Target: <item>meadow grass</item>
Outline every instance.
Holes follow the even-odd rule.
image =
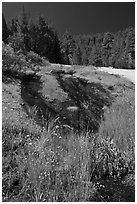
[[[104,114],[97,134],[86,131],[78,134],[71,130],[68,134],[61,131],[57,131],[55,119],[43,127],[38,126],[33,118],[28,118],[24,111],[20,107],[21,96],[19,86],[13,85],[3,84],[3,112],[2,135],[2,163],[3,161],[2,195],[3,201],[8,202],[68,202],[91,201],[114,202],[123,201],[130,202],[135,200],[134,177],[135,171],[134,138],[135,134],[134,119],[134,114],[135,110],[134,103],[134,90],[131,88],[124,87],[125,82],[122,79],[122,85],[120,85],[119,78],[107,81],[104,74],[100,76],[107,86],[114,85],[112,94],[117,94],[111,107],[104,109]]]
[[[135,99],[134,92],[130,90],[127,92],[126,90],[122,97],[120,97],[114,102],[110,108],[105,110],[103,119],[102,120],[99,130],[99,134],[101,138],[101,139],[104,138],[110,137],[113,141],[114,140],[117,145],[121,150],[126,152],[128,153],[133,152],[134,148],[135,138]]]
[[[26,129],[18,129],[15,127],[7,125],[3,126],[3,201],[72,201],[85,201],[89,199],[96,189],[94,184],[90,180],[89,167],[90,153],[90,149],[88,141],[88,138],[80,136],[75,137],[74,133],[65,141],[62,139],[56,140],[56,145],[54,138],[54,129],[48,127],[48,130],[42,129],[38,135],[38,130],[36,130],[37,136],[30,132]]]
[[[112,138],[103,138],[99,131],[99,135],[92,135],[87,132],[79,134],[72,132],[67,136],[57,134],[54,126],[54,122],[52,122],[47,129],[37,129],[37,127],[33,128],[33,131],[26,127],[20,127],[11,126],[8,124],[3,125],[3,201],[34,202],[52,202],[59,201],[63,202],[94,201],[131,201],[125,198],[127,188],[129,189],[129,178],[132,189],[131,195],[133,200],[134,189],[133,182],[134,167],[133,158],[120,149]],[[120,194],[121,189],[121,185],[126,186],[125,191]],[[110,188],[110,182],[108,185],[108,181],[111,182],[111,192],[108,193],[108,188]],[[130,174],[126,181],[124,179]],[[113,191],[115,195],[111,195]],[[126,182],[125,185],[121,182]]]

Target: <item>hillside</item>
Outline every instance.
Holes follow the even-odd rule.
[[[40,71],[35,74],[27,74],[26,77],[16,79],[12,76],[11,80],[3,81],[2,89],[3,103],[2,109],[3,119],[3,201],[21,202],[36,201],[134,201],[134,139],[135,131],[134,119],[135,107],[134,84],[126,79],[100,71],[94,67],[51,65],[40,67]]]
[[[7,11],[2,13],[2,202],[135,202],[135,75],[135,40],[134,15],[134,2],[130,11],[129,4],[116,4],[105,4],[106,12],[101,8],[105,8],[102,3],[94,9],[94,5],[82,3],[78,6],[74,3],[52,4],[51,11],[55,8],[55,12],[46,12],[45,16],[40,14],[45,12],[49,4],[38,2],[34,5],[30,3],[2,3]],[[59,17],[59,24],[55,23],[58,33],[48,21],[53,16],[56,21]],[[15,5],[19,5],[23,8],[15,18],[14,15],[18,9]],[[118,9],[124,21],[119,21]],[[30,12],[36,15],[35,20]],[[88,15],[85,20],[84,24],[84,14]],[[88,8],[95,11],[87,12]],[[102,10],[102,15],[96,15]],[[69,28],[72,33],[65,31]],[[132,18],[131,24],[127,21]],[[95,14],[93,18],[89,16]],[[27,5],[30,9],[26,10]]]

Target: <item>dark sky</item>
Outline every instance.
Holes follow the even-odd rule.
[[[123,30],[129,26],[134,26],[135,22],[135,3],[133,2],[76,2],[23,2],[3,2],[2,5],[2,10],[7,21],[18,15],[21,10],[23,5],[24,5],[26,11],[30,11],[31,15],[34,19],[39,15],[43,14],[46,20],[51,23],[60,36],[67,30],[74,34],[86,34],[102,32],[115,32],[119,30]]]

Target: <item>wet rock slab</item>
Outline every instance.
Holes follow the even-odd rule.
[[[36,106],[35,117],[36,121],[40,124],[43,124],[52,119],[58,118],[58,124],[62,125],[66,125],[70,126],[73,130],[77,131],[81,131],[88,130],[94,132],[98,129],[103,112],[103,107],[111,105],[111,96],[109,91],[104,88],[101,84],[97,83],[90,83],[86,80],[79,77],[73,76],[73,72],[66,72],[62,71],[55,72],[51,72],[50,75],[40,76],[27,80],[23,79],[21,86],[21,95],[23,100],[26,105],[25,105],[24,109],[29,113],[28,109],[32,109]],[[31,113],[29,117],[33,117]]]

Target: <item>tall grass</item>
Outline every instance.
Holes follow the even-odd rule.
[[[99,133],[101,139],[104,138],[111,138],[111,140],[114,140],[117,145],[121,150],[130,154],[134,155],[135,129],[135,106],[134,93],[129,91],[130,92],[126,93],[124,97],[118,98],[118,100],[114,103],[112,105],[110,109],[106,109],[104,113],[104,116],[100,126]]]
[[[68,138],[66,142],[62,138],[55,141],[54,137],[55,132],[53,127],[46,130],[44,129],[40,131],[38,137],[32,139],[32,133],[27,130],[22,130],[22,132],[14,127],[5,126],[3,129],[3,200],[6,201],[73,201],[87,201],[95,193],[96,189],[94,185],[90,180],[89,168],[90,154],[90,149],[88,141],[88,138],[80,136],[75,137],[75,135],[68,135],[72,138]]]
[[[128,201],[126,200],[132,201],[134,200],[134,196],[135,190],[134,186],[135,178],[135,103],[134,92],[129,90],[123,93],[122,97],[118,97],[118,98],[112,105],[110,109],[106,109],[104,113],[98,133],[98,142],[104,144],[106,143],[106,149],[108,150],[112,150],[109,152],[114,152],[114,155],[110,154],[108,155],[109,159],[111,159],[111,163],[113,160],[113,167],[116,166],[117,172],[117,178],[121,177],[122,179],[122,185],[116,186],[118,192],[119,189],[120,194],[117,194],[117,200],[120,201],[123,196],[122,201]],[[114,170],[107,159],[107,163],[110,170],[110,174],[112,174],[113,176]],[[113,169],[112,173],[111,169]]]
[[[53,121],[49,124],[47,128],[38,129],[37,126],[30,130],[26,127],[19,128],[14,126],[3,125],[3,201],[34,202],[51,202],[59,201],[63,202],[94,201],[119,201],[130,200],[125,198],[125,194],[120,193],[120,188],[123,180],[128,174],[130,167],[131,158],[127,157],[127,155],[119,149],[113,141],[105,138],[100,141],[98,135],[92,135],[87,132],[79,135],[72,132],[66,136],[58,133],[57,132]],[[115,195],[111,195],[113,191]],[[132,195],[134,190],[132,188]],[[128,190],[125,189],[124,193]],[[108,194],[108,188],[110,191]],[[111,189],[110,186],[110,181],[111,183]]]
[[[6,104],[10,104],[10,106],[5,105],[7,112],[3,115],[2,144],[3,179],[2,184],[2,195],[3,201],[9,202],[62,202],[95,201],[112,202],[125,201],[127,202],[135,200],[134,178],[135,170],[134,164],[135,160],[134,148],[134,137],[135,133],[134,118],[134,92],[129,90],[122,92],[123,88],[116,100],[109,109],[104,110],[104,116],[102,119],[98,133],[94,134],[87,131],[77,134],[72,131],[61,131],[57,129],[57,121],[55,120],[49,122],[43,127],[38,126],[32,119],[27,119],[25,115],[21,111],[18,106],[16,108],[16,112],[11,111],[10,110],[15,103],[11,102],[11,97],[6,96],[4,100]],[[37,111],[35,107],[31,114],[34,119]],[[15,97],[17,100],[17,90],[15,90]],[[21,112],[18,114],[17,110]],[[15,112],[17,117],[15,117]]]

